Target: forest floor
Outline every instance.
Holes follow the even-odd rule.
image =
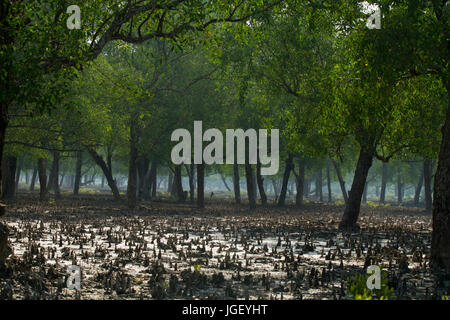
[[[19,200],[8,204],[8,214],[0,219],[9,226],[9,241],[14,253],[7,262],[7,270],[0,274],[0,299],[247,299],[346,299],[345,287],[347,277],[364,272],[367,265],[378,265],[388,272],[389,286],[395,289],[396,299],[438,299],[449,290],[450,279],[446,276],[436,276],[429,269],[429,253],[431,238],[431,216],[420,209],[362,206],[359,222],[361,229],[359,233],[344,235],[336,230],[344,206],[309,202],[301,208],[290,206],[283,208],[270,205],[251,211],[244,205],[236,205],[229,201],[219,200],[207,202],[205,209],[200,210],[188,203],[181,204],[165,201],[144,202],[131,213],[124,203],[116,202],[108,195],[63,196],[60,200],[39,203],[35,194],[19,194]],[[82,274],[80,291],[66,288],[67,268],[70,264],[80,266]]]

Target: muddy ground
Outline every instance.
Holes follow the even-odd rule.
[[[21,200],[8,204],[8,214],[1,219],[10,229],[9,242],[14,252],[0,276],[0,299],[347,299],[345,284],[348,276],[365,271],[364,266],[381,265],[389,274],[389,285],[394,288],[396,299],[438,299],[449,292],[450,277],[433,274],[428,263],[431,237],[431,217],[422,210],[414,209],[366,206],[362,208],[359,233],[344,235],[336,229],[343,210],[342,206],[309,202],[300,209],[293,206],[278,208],[273,205],[249,211],[245,205],[237,206],[231,202],[218,200],[208,203],[205,209],[199,210],[189,204],[178,204],[165,200],[142,203],[134,212],[130,212],[124,203],[115,202],[107,195],[68,196],[42,204],[37,201],[36,195],[20,195]],[[81,287],[80,291],[67,289],[67,268],[71,265],[78,265],[82,271]]]

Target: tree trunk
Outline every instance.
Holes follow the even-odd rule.
[[[304,182],[305,178],[305,167],[304,163],[302,159],[301,158],[298,162],[299,169],[299,173],[296,177],[296,206],[299,207],[303,205]]]
[[[424,167],[422,166],[419,180],[415,189],[414,201],[414,205],[417,207],[419,206],[420,198],[420,196],[423,184],[424,178]]]
[[[265,205],[267,204],[267,197],[264,188],[264,179],[262,178],[261,171],[261,164],[258,160],[256,170],[257,183],[260,196],[262,204]]]
[[[18,191],[20,179],[21,173],[21,165],[20,165],[18,166],[17,167],[15,181],[15,193],[19,192]]]
[[[229,192],[231,192],[231,188],[228,185],[226,180],[226,176],[225,178],[224,176],[220,171],[219,174],[224,185]]]
[[[14,199],[15,195],[16,187],[15,173],[16,173],[17,158],[13,156],[6,157],[1,169],[3,177],[2,184],[2,196],[1,194],[2,199]]]
[[[47,193],[47,177],[46,172],[47,160],[39,157],[38,162],[38,169],[40,188],[40,201],[45,201]]]
[[[236,161],[235,162],[233,165],[233,178],[234,194],[236,203],[239,204],[241,203],[240,188],[239,165],[238,167],[238,165]]]
[[[253,172],[251,165],[246,161],[245,167],[245,171],[247,187],[247,192],[249,204],[250,208],[252,209],[256,208],[255,191]]]
[[[183,191],[182,180],[182,169],[181,165],[176,165],[175,168],[174,182],[175,186],[177,201],[180,202],[180,203],[185,201],[184,190]]]
[[[93,149],[87,149],[87,150],[96,163],[101,169],[107,180],[108,185],[110,188],[112,192],[115,199],[118,200],[120,199],[120,195],[117,184],[115,180],[112,175],[112,169],[111,165],[107,165],[101,156]],[[81,174],[80,177],[81,179]]]
[[[446,119],[442,131],[442,140],[438,160],[438,164],[434,182],[434,194],[433,207],[432,224],[433,228],[431,250],[431,258],[433,266],[446,268],[448,270],[450,267],[450,81],[448,75],[443,78],[446,87],[449,104],[447,108]]]
[[[168,193],[172,193],[173,178],[173,174],[170,168],[169,167],[168,180],[168,187],[167,191]]]
[[[274,193],[275,199],[278,200],[279,194],[278,186],[277,183],[276,178],[272,178],[271,180],[272,182]]]
[[[328,198],[328,202],[331,203],[332,201],[332,197],[331,180],[330,167],[330,163],[331,162],[327,161],[327,182]]]
[[[426,159],[423,164],[424,172],[424,182],[425,200],[426,210],[427,212],[431,212],[432,208],[432,194],[431,190],[432,170],[432,164],[431,160]]]
[[[152,163],[151,170],[152,174],[151,175],[151,197],[154,198],[156,197],[157,185],[157,172],[158,164],[157,160],[154,160]]]
[[[53,154],[53,160],[51,169],[48,183],[46,192],[47,191],[48,193],[51,189],[55,192],[55,196],[56,198],[60,198],[59,182],[58,175],[59,177],[59,152],[54,151]]]
[[[357,224],[357,220],[359,215],[360,210],[361,200],[367,178],[368,173],[372,163],[373,156],[362,148],[360,152],[351,189],[349,195],[348,200],[346,204],[345,211],[339,226],[339,230],[351,231],[349,230],[359,229]]]
[[[383,162],[382,165],[382,175],[381,184],[380,199],[380,203],[384,204],[385,202],[386,191],[388,170],[388,164],[387,162]]]
[[[368,186],[369,182],[367,180],[364,187],[363,196],[363,203],[367,203],[367,198]]]
[[[29,191],[34,191],[36,178],[37,176],[38,171],[36,167],[35,169],[34,167],[32,177],[31,179]]]
[[[185,165],[189,176],[189,182],[190,202],[193,203],[194,203],[195,193],[194,174],[195,176],[195,165],[193,161],[190,162],[192,163],[188,166],[189,165]]]
[[[397,177],[397,198],[399,206],[401,203],[402,205],[403,195],[403,185],[401,177],[401,172],[400,168],[398,168]]]
[[[139,199],[143,199],[144,197],[145,189],[147,182],[146,184],[146,179],[149,169],[149,165],[150,163],[148,159],[144,157],[139,157],[138,160],[137,166],[139,181],[138,193],[138,197]]]
[[[290,153],[286,161],[284,173],[283,178],[282,186],[280,194],[278,201],[278,206],[281,207],[285,205],[285,201],[287,189],[287,185],[289,180],[290,173],[293,168],[293,155],[291,154]]]
[[[200,164],[197,164],[197,207],[200,208],[204,208],[204,163]]]
[[[338,179],[343,196],[344,202],[347,203],[348,201],[348,197],[345,185],[345,182],[341,174],[340,168],[336,161],[332,159],[332,161],[334,168],[335,168]]]
[[[78,195],[79,193],[80,184],[81,180],[82,160],[82,151],[77,151],[76,158],[76,168],[74,186],[73,193],[74,195]]]

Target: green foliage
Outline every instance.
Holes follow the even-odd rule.
[[[348,277],[346,287],[347,294],[351,296],[355,300],[389,300],[393,296],[394,290],[393,288],[389,288],[388,283],[387,272],[382,270],[381,271],[381,289],[375,289],[371,290],[367,288],[367,280],[370,276],[369,274],[365,274],[357,273],[352,277]]]

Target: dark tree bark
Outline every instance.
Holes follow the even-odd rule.
[[[47,160],[39,157],[38,162],[38,171],[40,187],[40,201],[45,201],[47,193],[47,176],[46,174]]]
[[[286,160],[285,167],[280,195],[278,201],[278,206],[281,207],[285,205],[285,201],[287,189],[287,185],[289,180],[290,173],[293,168],[293,156],[294,155],[290,154]]]
[[[260,196],[262,204],[265,205],[267,204],[267,197],[264,188],[264,179],[262,178],[261,171],[261,164],[258,160],[256,170],[257,183]]]
[[[250,208],[252,209],[256,208],[255,189],[253,171],[251,164],[247,163],[245,165],[246,182],[247,186],[247,192],[249,204]]]
[[[144,198],[145,189],[146,183],[146,177],[148,173],[149,169],[149,165],[150,163],[148,159],[144,157],[139,157],[137,161],[138,179],[139,183],[138,192],[138,199],[140,199]]]
[[[331,179],[330,168],[330,161],[327,161],[327,182],[328,198],[328,202],[331,203],[333,201],[332,198]]]
[[[36,178],[37,176],[38,171],[36,167],[35,169],[34,167],[32,177],[31,179],[29,191],[34,191]]]
[[[424,181],[425,201],[426,211],[431,213],[432,207],[432,193],[431,189],[432,171],[432,164],[431,160],[426,159],[423,164],[424,174]]]
[[[297,176],[296,174],[296,206],[299,207],[303,205],[304,182],[305,178],[305,167],[304,162],[301,158],[298,162],[299,172]]]
[[[146,200],[150,200],[153,195],[153,191],[157,192],[156,191],[156,186],[155,188],[154,183],[156,176],[157,164],[155,159],[151,163],[150,170],[148,170],[145,176],[144,181],[143,191],[142,198]]]
[[[351,189],[349,195],[348,200],[346,204],[345,210],[338,229],[348,231],[358,229],[357,220],[359,215],[362,195],[364,190],[364,188],[369,170],[372,164],[373,156],[362,148],[360,152]]]
[[[362,198],[363,203],[367,203],[367,197],[368,187],[369,181],[366,181],[364,188],[363,195],[363,200]]]
[[[152,163],[151,170],[151,197],[154,198],[156,197],[157,187],[157,173],[158,163],[155,159]]]
[[[173,182],[173,174],[171,169],[169,167],[168,180],[168,187],[167,191],[168,193],[172,193],[172,192],[173,186],[172,188]]]
[[[185,165],[186,171],[188,172],[189,180],[189,184],[190,202],[193,203],[194,203],[195,193],[194,174],[195,176],[195,165],[192,160],[190,165]]]
[[[17,193],[18,191],[20,179],[21,173],[21,166],[20,163],[17,167],[15,181],[15,192]]]
[[[202,163],[203,164],[197,164],[197,207],[200,208],[204,208],[204,166],[206,166]]]
[[[17,158],[13,156],[8,156],[2,164],[2,173],[3,177],[2,184],[2,196],[1,194],[2,199],[7,199],[9,200],[14,199],[15,195],[16,187],[16,183],[15,176],[16,172]]]
[[[110,188],[112,192],[115,199],[118,200],[120,199],[120,194],[118,189],[117,184],[112,175],[112,169],[111,165],[107,165],[101,156],[93,149],[87,149],[88,153],[89,153],[96,163],[102,170],[103,173],[107,180],[108,185]]]
[[[184,190],[183,191],[182,180],[182,169],[181,165],[176,165],[175,167],[174,182],[176,193],[177,201],[180,202],[180,203],[185,201]]]
[[[82,160],[82,151],[78,151],[76,154],[76,164],[75,177],[73,193],[74,195],[78,195],[79,193],[80,184],[81,180]]]
[[[275,199],[278,200],[279,194],[278,186],[276,178],[272,178],[271,180],[274,192]]]
[[[349,202],[348,201],[348,197],[345,185],[345,182],[343,178],[341,173],[340,168],[336,161],[332,159],[333,160],[331,160],[335,169],[338,179],[343,197],[345,203]]]
[[[424,178],[424,169],[422,165],[421,170],[421,172],[417,185],[415,189],[414,202],[415,207],[419,206],[420,196],[423,184]]]
[[[47,191],[48,192],[52,190],[55,192],[55,196],[56,198],[60,198],[59,179],[58,180],[59,174],[59,160],[60,156],[59,152],[54,151],[53,154],[53,160],[51,169],[48,183],[46,192]]]
[[[402,204],[403,198],[403,185],[401,177],[401,172],[400,168],[398,168],[397,177],[397,200],[399,204]]]
[[[234,192],[235,200],[236,204],[241,204],[240,187],[239,167],[236,161],[235,162],[233,165],[233,180]]]
[[[381,183],[380,200],[379,202],[383,204],[385,203],[386,190],[388,174],[388,164],[387,162],[383,162],[382,165],[382,174]]]

